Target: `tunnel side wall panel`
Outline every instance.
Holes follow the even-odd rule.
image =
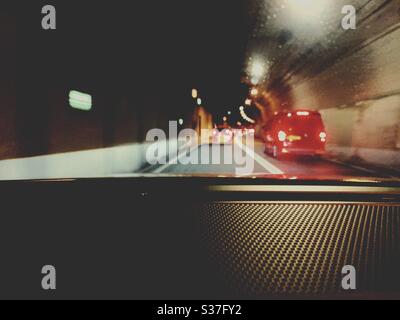
[[[374,164],[382,166],[388,166],[400,168],[400,95],[390,97],[364,103],[359,105],[344,109],[340,109],[334,108],[321,111],[326,127],[327,132],[329,136],[328,151],[334,155],[344,159],[357,159]]]
[[[400,28],[393,28],[393,32],[388,32],[379,37],[355,51],[318,75],[294,85],[291,91],[293,98],[293,108],[300,108],[319,109],[322,113],[329,137],[328,150],[333,154],[345,159],[357,159],[374,164],[395,167],[400,167],[400,67],[398,61],[400,49]]]

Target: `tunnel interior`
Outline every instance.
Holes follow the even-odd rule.
[[[250,16],[256,16],[253,27],[254,31],[247,54],[247,60],[250,65],[257,59],[264,61],[268,69],[264,84],[266,95],[262,104],[268,105],[270,113],[282,109],[306,108],[321,111],[330,138],[329,149],[335,155],[345,159],[356,159],[373,163],[398,167],[400,158],[398,154],[399,143],[400,103],[400,72],[398,60],[400,45],[400,3],[396,1],[361,1],[350,1],[356,10],[357,25],[355,30],[344,30],[340,23],[343,16],[341,10],[349,1],[324,1],[325,8],[314,8],[316,17],[310,9],[304,21],[296,21],[296,13],[287,13],[292,1],[253,1],[249,12]]]
[[[0,250],[3,256],[0,297],[34,298],[177,298],[181,299],[240,298],[358,298],[400,297],[400,0],[110,0],[38,0],[0,3],[0,190],[2,205],[0,220]],[[57,269],[57,291],[44,291],[43,264]],[[348,291],[342,280],[348,267],[357,271],[357,291]],[[205,140],[192,144],[179,140],[178,131],[193,132]],[[43,18],[57,23],[44,30]],[[54,8],[53,16],[42,11],[44,6]],[[236,139],[236,130],[245,142]]]
[[[40,28],[42,2],[3,7],[0,18],[2,42],[1,76],[0,160],[107,148],[130,144],[142,145],[148,131],[155,128],[168,129],[169,121],[182,121],[182,128],[213,127],[228,111],[234,121],[244,122],[238,110],[250,96],[251,89],[257,88],[258,94],[246,111],[249,116],[256,119],[258,130],[277,111],[303,108],[320,111],[329,137],[328,153],[341,160],[395,169],[399,167],[400,129],[400,3],[395,0],[322,1],[312,5],[306,0],[296,4],[293,0],[191,1],[178,1],[171,2],[151,1],[132,4],[127,1],[116,1],[112,4],[89,1],[83,3],[54,1],[57,12],[57,30],[45,31]],[[93,109],[88,112],[72,109],[68,103],[68,94],[72,89],[90,93],[93,98]],[[350,4],[356,9],[356,29],[343,30],[343,7]],[[194,101],[190,93],[194,87],[201,93],[201,106]],[[143,156],[137,154],[135,170],[142,166]]]

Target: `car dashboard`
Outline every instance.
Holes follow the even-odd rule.
[[[3,195],[0,240],[3,255],[2,274],[9,274],[0,295],[7,293],[7,298],[47,298],[47,294],[34,281],[34,272],[47,263],[57,265],[58,290],[51,297],[81,299],[202,299],[329,298],[352,299],[400,298],[400,184],[394,181],[378,182],[362,181],[344,182],[332,181],[213,178],[151,177],[126,178],[51,180],[1,182],[0,187]],[[344,269],[349,266],[353,267],[356,274],[356,288],[343,288]]]

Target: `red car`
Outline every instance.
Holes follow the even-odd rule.
[[[324,154],[327,137],[321,114],[315,111],[299,110],[290,112],[279,112],[268,122],[264,128],[265,140],[265,151],[277,158],[283,155],[293,154],[296,155],[310,155],[315,156]]]

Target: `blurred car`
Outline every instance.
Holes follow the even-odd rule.
[[[212,136],[211,139],[213,144],[232,144],[234,140],[234,133],[231,127],[225,125],[221,125],[219,126],[215,126],[215,127],[212,132]]]
[[[327,136],[322,118],[320,113],[315,111],[300,110],[289,112],[278,112],[264,127],[265,149],[266,153],[272,154],[276,158],[289,154],[298,155],[305,155],[317,156],[325,154],[325,147],[327,140]]]

